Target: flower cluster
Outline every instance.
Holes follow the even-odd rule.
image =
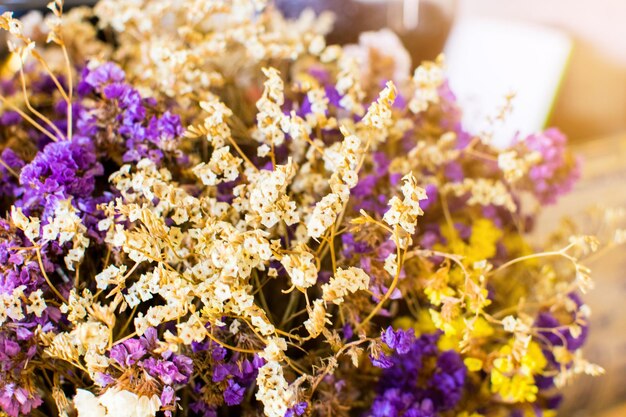
[[[392,32],[363,35],[360,45],[326,45],[329,17],[305,12],[298,20],[287,20],[262,0],[207,1],[203,0],[101,0],[96,7],[63,12],[62,0],[50,2],[50,16],[18,21],[9,12],[0,16],[0,30],[9,31],[11,53],[0,86],[0,414],[44,416],[327,416],[486,417],[510,415],[550,415],[559,403],[556,390],[579,373],[598,375],[602,369],[584,360],[581,349],[587,334],[589,310],[580,296],[591,287],[590,272],[581,261],[599,246],[592,237],[555,235],[548,252],[533,251],[527,241],[535,209],[522,194],[530,194],[540,203],[552,202],[570,188],[579,171],[562,135],[554,130],[513,140],[509,149],[497,149],[462,127],[458,105],[445,79],[443,58],[421,64],[411,74],[408,55]]]

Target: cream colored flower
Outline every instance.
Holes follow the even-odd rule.
[[[346,269],[338,268],[334,277],[332,277],[328,283],[322,286],[323,296],[323,300],[326,302],[331,302],[338,305],[344,303],[344,297],[360,290],[368,290],[370,278],[361,268],[351,267]]]

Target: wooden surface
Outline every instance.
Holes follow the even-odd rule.
[[[617,247],[589,265],[592,269],[596,285],[595,289],[585,295],[585,300],[592,310],[590,335],[585,350],[588,359],[606,368],[606,375],[598,378],[581,377],[570,387],[566,388],[566,401],[560,416],[565,417],[626,417],[626,407],[619,408],[606,412],[612,407],[622,403],[626,404],[626,246]],[[569,216],[574,220],[585,222],[584,212],[590,207],[601,203],[605,207],[626,209],[626,134],[591,141],[575,146],[576,152],[584,158],[582,177],[572,193],[562,198],[556,206],[546,208],[539,219],[537,234],[541,235],[553,230],[562,216]]]
[[[598,417],[625,417],[626,415],[626,404],[612,408],[605,412],[601,413]]]

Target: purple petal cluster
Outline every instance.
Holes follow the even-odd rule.
[[[247,391],[254,383],[259,369],[265,362],[256,355],[248,358],[237,352],[231,352],[212,341],[206,341],[202,343],[194,343],[192,347],[194,354],[194,361],[210,364],[205,373],[210,377],[210,382],[202,382],[198,381],[194,384],[196,392],[200,394],[208,387],[212,390],[219,389],[222,394],[222,401],[228,406],[235,406],[241,404]],[[213,416],[216,408],[222,404],[200,398],[191,405],[194,412],[204,416]]]
[[[35,392],[24,387],[19,386],[14,383],[4,383],[0,390],[0,406],[5,413],[12,417],[16,417],[20,415],[29,415],[32,410],[40,406],[43,402],[40,396]]]
[[[70,141],[62,141],[50,143],[28,164],[24,166],[21,172],[20,179],[23,189],[22,199],[15,204],[22,207],[28,213],[42,209],[44,219],[48,218],[53,212],[57,202],[71,197],[80,203],[90,198],[95,189],[96,177],[103,175],[104,171],[102,165],[97,161],[95,146],[91,140],[81,137],[77,137]]]
[[[304,415],[309,405],[305,402],[299,402],[288,410],[285,414],[285,417],[298,417]]]
[[[149,375],[160,380],[163,385],[170,386],[183,385],[189,382],[189,379],[193,371],[193,363],[191,359],[185,355],[175,354],[170,351],[166,351],[159,357],[153,355],[152,351],[156,348],[157,332],[155,328],[149,328],[142,337],[129,339],[120,344],[113,347],[110,352],[110,357],[116,361],[120,367],[124,368],[132,366],[137,366],[144,369]]]
[[[558,346],[565,346],[571,353],[579,350],[584,344],[588,335],[588,325],[581,325],[581,333],[575,337],[567,326],[576,319],[576,312],[570,314],[567,323],[562,322],[549,312],[540,312],[535,322],[535,327],[540,329],[541,339],[547,343],[544,346],[543,353],[551,366],[558,368],[562,365],[557,362],[553,352],[552,348]],[[552,377],[538,375],[535,377],[537,385],[541,389],[550,389],[555,385]],[[577,294],[573,293],[568,296],[577,306],[579,310],[583,304],[581,299]]]
[[[396,331],[389,328],[383,332],[382,341],[395,352],[387,359],[379,383],[377,396],[373,402],[368,415],[375,417],[393,417],[397,416],[420,417],[436,417],[438,413],[453,410],[463,396],[467,371],[458,353],[454,351],[440,352],[437,346],[439,333],[422,336],[416,339],[412,331]]]
[[[123,142],[122,153],[122,162],[136,162],[144,158],[149,158],[159,166],[167,154],[176,155],[178,162],[184,162],[185,158],[179,148],[179,140],[184,130],[179,116],[167,111],[159,115],[155,112],[156,100],[150,98],[144,99],[138,91],[125,81],[125,74],[118,66],[112,63],[105,63],[91,70],[87,69],[83,72],[83,81],[78,85],[78,90],[83,96],[94,95],[98,96],[106,103],[116,109],[113,120],[99,121],[97,116],[89,113],[85,114],[79,122],[79,126],[94,133],[94,126],[102,124],[108,129],[116,133],[115,137]]]
[[[43,402],[33,385],[32,370],[28,369],[31,362],[39,352],[35,332],[39,329],[45,332],[55,331],[55,323],[58,319],[58,309],[49,306],[38,315],[28,312],[19,301],[15,299],[20,318],[14,312],[3,317],[4,324],[0,330],[0,408],[10,416],[28,415],[32,409],[37,407]],[[14,290],[21,288],[26,298],[34,291],[41,288],[47,294],[47,286],[42,276],[40,266],[34,255],[15,249],[26,245],[26,240],[19,231],[10,228],[6,221],[0,219],[0,296],[11,297]],[[48,273],[54,269],[45,252],[42,252],[42,263]]]
[[[545,204],[550,204],[555,203],[558,197],[570,191],[573,185],[580,175],[580,164],[578,160],[574,160],[567,152],[566,144],[567,140],[565,136],[557,129],[549,129],[542,133],[528,136],[522,142],[527,149],[534,152],[538,152],[541,156],[541,162],[530,169],[529,178],[532,182],[532,190],[538,199]]]
[[[386,193],[400,183],[401,175],[397,174],[389,174],[390,160],[384,152],[376,152],[372,155],[373,163],[373,168],[369,174],[361,176],[358,183],[351,191],[351,199],[353,202],[355,211],[364,210],[371,213],[376,213],[382,216],[388,209],[389,195]],[[377,190],[387,190],[383,192]]]

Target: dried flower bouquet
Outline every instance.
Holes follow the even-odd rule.
[[[445,79],[442,60],[422,63],[412,74],[409,56],[390,32],[364,37],[362,43],[344,48],[324,42],[333,19],[308,13],[290,22],[262,0],[102,0],[94,9],[82,8],[63,14],[63,1],[52,1],[48,17],[30,15],[22,23],[7,12],[0,17],[0,28],[10,32],[11,56],[5,66],[0,99],[0,187],[3,217],[0,223],[0,408],[5,415],[104,417],[183,416],[310,416],[435,417],[553,416],[559,402],[558,388],[578,373],[599,374],[602,369],[585,361],[580,350],[586,336],[589,310],[580,297],[591,286],[589,271],[578,261],[596,249],[597,241],[585,236],[556,239],[553,248],[532,248],[525,239],[539,204],[553,203],[576,180],[579,165],[566,149],[565,139],[556,129],[516,139],[508,150],[493,149],[483,137],[463,130],[459,109]]]

